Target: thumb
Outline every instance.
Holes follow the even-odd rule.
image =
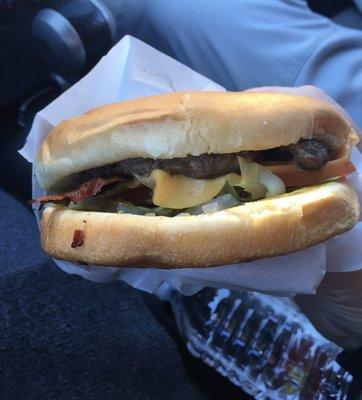
[[[321,334],[332,341],[347,349],[354,349],[362,346],[362,270],[343,273],[327,273],[319,286],[315,295],[298,295],[294,298],[298,305]]]

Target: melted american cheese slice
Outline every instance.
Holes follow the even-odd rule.
[[[227,176],[223,176],[213,179],[195,179],[180,175],[171,175],[164,171],[156,168],[151,175],[155,184],[153,195],[153,203],[158,206],[176,209],[184,209],[202,204],[210,200],[220,192],[224,186],[227,180]]]

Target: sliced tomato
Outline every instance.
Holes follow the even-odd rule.
[[[322,169],[313,171],[304,170],[293,164],[266,165],[266,167],[273,173],[280,177],[287,187],[295,187],[319,184],[331,179],[341,177],[345,177],[356,170],[352,162],[344,158],[339,159],[328,162]]]

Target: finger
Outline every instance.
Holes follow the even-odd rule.
[[[329,339],[345,348],[350,349],[359,348],[362,344],[362,270],[344,273],[327,273],[323,279],[315,295],[298,295],[294,298],[299,306],[319,332]]]

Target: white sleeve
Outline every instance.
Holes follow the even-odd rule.
[[[322,40],[313,50],[303,64],[299,73],[293,83],[296,86],[304,84],[312,84],[321,88],[334,98],[339,104],[343,106],[352,117],[360,128],[362,127],[362,31],[352,29],[344,28],[331,22],[332,29],[329,35]]]
[[[362,0],[353,0],[356,6],[359,10],[362,14]]]
[[[362,32],[344,28],[335,24],[331,20],[311,11],[304,0],[230,0],[226,1],[206,0],[153,0],[144,4],[144,14],[133,31],[134,35],[175,58],[230,90],[241,90],[257,86],[293,86],[305,84],[313,84],[322,88],[339,102],[354,118],[359,126],[362,126],[362,115],[359,111],[362,106]]]

